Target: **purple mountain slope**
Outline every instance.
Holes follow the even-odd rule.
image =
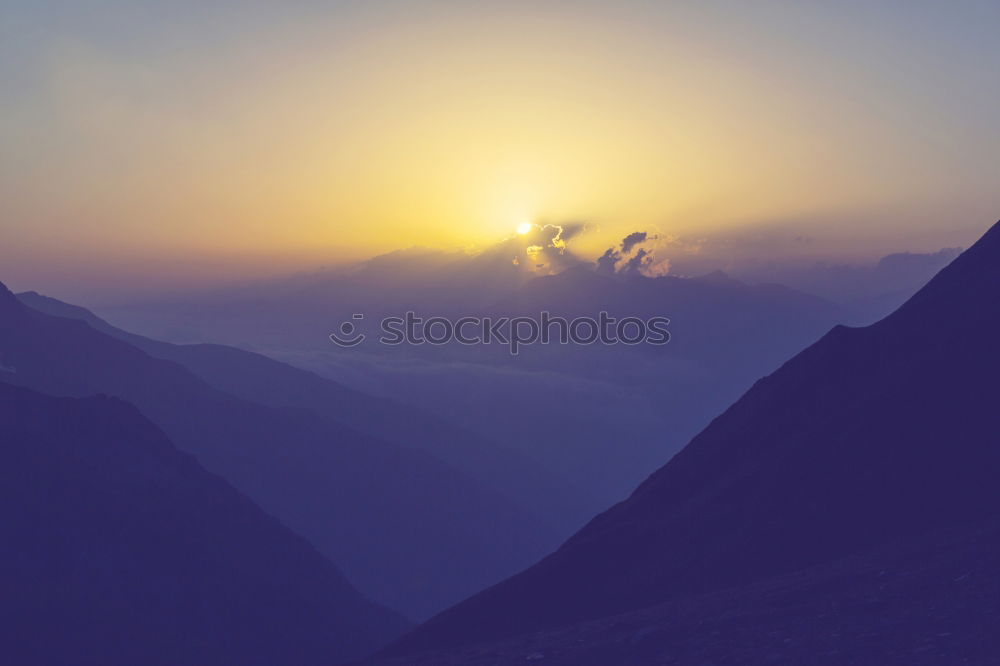
[[[531,568],[442,613],[401,639],[387,654],[393,655],[502,638],[643,608],[672,599],[738,586],[861,552],[886,541],[995,518],[1000,510],[1000,410],[1000,237],[999,223],[891,316],[867,328],[838,327],[757,384],[624,501],[596,518],[554,553]]]
[[[181,365],[214,388],[243,399],[276,408],[305,408],[324,419],[346,425],[360,432],[404,447],[425,451],[469,477],[517,502],[521,507],[536,515],[556,518],[568,515],[580,525],[590,514],[581,515],[578,506],[586,504],[581,498],[588,495],[584,490],[572,486],[524,455],[508,447],[420,410],[389,399],[363,393],[316,374],[250,351],[220,344],[174,344],[149,338],[118,329],[87,310],[34,292],[16,294],[21,302],[38,311],[58,317],[83,320],[95,329],[144,351],[151,356]]]
[[[0,289],[0,380],[54,395],[81,397],[102,392],[131,402],[182,450],[194,454],[207,469],[222,476],[272,514],[307,539],[345,571],[349,580],[371,597],[414,618],[424,617],[528,564],[553,537],[547,525],[505,497],[423,451],[403,447],[363,433],[306,409],[265,405],[231,395],[209,385],[180,364],[153,357],[138,348],[100,332],[84,322],[43,314],[20,303],[5,287]],[[468,565],[453,567],[455,559]]]
[[[26,665],[68,663],[85,665],[146,664],[323,664],[361,657],[383,644],[407,626],[402,617],[363,598],[325,557],[218,477],[175,448],[159,430],[130,405],[110,397],[56,398],[0,382],[0,587],[0,638],[6,662]]]

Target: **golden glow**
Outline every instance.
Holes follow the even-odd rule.
[[[570,12],[553,3],[456,3],[446,6],[402,3],[383,12],[301,17],[214,33],[210,27],[167,36],[158,22],[150,26],[158,48],[119,48],[107,38],[31,40],[40,53],[29,84],[14,86],[0,123],[0,200],[5,201],[0,263],[24,256],[121,267],[129,262],[190,275],[193,265],[298,270],[416,245],[450,248],[484,247],[517,231],[521,236],[546,223],[588,222],[588,230],[571,241],[573,251],[595,256],[633,230],[693,236],[788,220],[803,239],[871,231],[875,219],[909,231],[961,216],[941,193],[992,211],[995,200],[995,141],[959,142],[976,134],[971,124],[951,142],[935,143],[948,109],[913,96],[928,87],[922,66],[905,71],[816,54],[842,54],[841,42],[803,50],[807,35],[822,40],[841,33],[818,31],[776,40],[769,21],[754,22],[759,9],[735,9],[733,17],[676,3],[637,3],[626,11],[584,2]],[[973,123],[972,108],[991,108],[963,102],[961,119]],[[982,127],[994,127],[992,116],[983,114]],[[799,29],[827,23],[802,20]]]

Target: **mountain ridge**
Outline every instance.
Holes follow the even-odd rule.
[[[545,520],[549,516],[561,516],[560,523],[571,522],[578,526],[585,517],[574,509],[579,497],[586,497],[585,491],[557,478],[554,472],[510,448],[427,413],[387,398],[370,395],[349,388],[333,380],[254,352],[219,344],[174,344],[131,333],[115,327],[87,309],[33,292],[15,294],[19,301],[34,309],[54,316],[82,320],[97,330],[137,347],[154,357],[178,363],[218,390],[258,403],[279,408],[307,408],[322,418],[345,424],[364,434],[428,453],[505,496],[525,510]]]
[[[552,538],[548,527],[504,497],[423,451],[401,448],[338,423],[321,419],[307,410],[265,406],[218,391],[175,362],[155,358],[140,349],[95,330],[85,322],[46,315],[24,305],[9,295],[0,298],[0,364],[15,371],[1,374],[0,379],[53,395],[78,396],[103,393],[127,399],[167,433],[179,448],[195,455],[208,470],[219,473],[270,513],[307,538],[340,567],[354,584],[377,600],[414,617],[423,617],[530,562]],[[469,566],[458,570],[447,564],[448,557],[468,559]]]
[[[187,454],[181,452],[131,404],[112,397],[57,398],[0,382],[0,498],[0,530],[4,536],[0,556],[4,594],[0,602],[0,630],[6,658],[21,664],[74,663],[78,664],[269,663],[317,664],[362,657],[405,628],[404,618],[365,599],[317,550]]]
[[[1000,421],[995,409],[1000,393],[994,379],[1000,368],[995,341],[1000,334],[1000,306],[990,295],[1000,291],[1000,222],[905,305],[880,323],[863,328],[836,327],[754,386],[621,503],[604,512],[537,565],[433,618],[384,652],[387,656],[505,637],[648,606],[670,598],[741,584],[868,548],[889,537],[914,533],[947,523],[997,515],[1000,493],[992,480],[1000,471],[1000,448],[994,444]],[[950,316],[938,330],[926,325],[939,308]],[[949,442],[948,455],[941,455],[941,442]]]

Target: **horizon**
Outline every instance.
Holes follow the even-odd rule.
[[[999,59],[990,28],[1000,20],[1000,8],[990,2],[842,4],[772,2],[659,7],[632,0],[611,11],[604,4],[400,2],[171,5],[95,1],[14,3],[1,10],[0,81],[7,91],[0,131],[0,195],[6,200],[0,261],[11,284],[99,302],[125,283],[135,294],[210,286],[289,274],[358,261],[400,248],[423,246],[450,251],[488,248],[524,223],[587,223],[577,251],[594,257],[632,231],[689,239],[716,239],[728,260],[814,259],[857,263],[893,252],[926,252],[971,244],[1000,208],[1000,131],[993,120],[1000,109]]]
[[[33,292],[94,307],[117,307],[175,299],[289,282],[319,276],[349,276],[387,259],[419,255],[431,260],[456,258],[470,262],[508,248],[511,243],[522,239],[516,228],[510,235],[484,247],[438,247],[419,245],[389,249],[363,258],[301,265],[295,257],[283,262],[270,255],[250,265],[211,258],[180,260],[173,258],[166,261],[176,272],[148,280],[149,263],[131,265],[118,264],[106,272],[89,274],[81,284],[80,274],[66,272],[64,266],[45,266],[20,276],[0,275],[0,282],[14,293]],[[811,270],[875,268],[887,256],[927,257],[953,255],[971,245],[983,231],[962,232],[949,237],[961,239],[972,233],[972,242],[956,246],[937,246],[926,240],[896,247],[889,238],[885,247],[869,247],[866,252],[846,250],[840,243],[824,243],[764,227],[729,236],[693,238],[647,233],[649,239],[640,244],[649,252],[650,263],[640,272],[650,278],[662,275],[689,278],[720,272],[749,283],[774,282],[817,295],[813,290],[796,285],[793,278],[761,279],[757,274],[793,275]],[[557,251],[566,258],[559,264],[539,264],[538,269],[527,268],[523,273],[533,277],[555,274],[571,266],[582,265],[598,270],[602,251],[580,251],[580,236],[588,236],[587,225],[578,225],[582,231]],[[533,234],[560,224],[532,224]],[[621,239],[611,241],[605,252],[620,247]],[[522,242],[517,250],[523,258],[527,242]],[[183,268],[195,268],[194,274],[176,271]],[[133,279],[144,276],[146,281]]]

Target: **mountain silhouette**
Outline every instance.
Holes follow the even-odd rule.
[[[878,321],[897,308],[961,253],[961,248],[944,248],[938,251],[927,253],[900,252],[884,255],[875,263],[867,264],[828,262],[803,263],[764,262],[737,268],[737,277],[754,282],[780,283],[827,299],[842,305],[847,322],[863,325]]]
[[[515,357],[496,347],[493,361],[522,372],[557,373],[620,388],[623,397],[588,403],[553,394],[563,418],[551,419],[551,407],[543,410],[517,409],[517,420],[495,418],[489,426],[551,468],[563,470],[603,501],[591,504],[587,518],[624,498],[653,470],[659,467],[757,379],[812,342],[839,321],[839,308],[825,300],[777,285],[748,285],[718,272],[695,278],[605,275],[586,265],[577,265],[555,275],[537,277],[513,294],[488,308],[490,315],[539,318],[541,311],[570,321],[578,317],[595,318],[603,311],[618,319],[668,317],[671,340],[665,345],[542,344],[527,346]],[[475,427],[471,408],[465,426]],[[551,328],[553,339],[558,339],[558,328]]]
[[[129,404],[110,397],[56,398],[0,382],[0,587],[0,635],[6,662],[25,666],[64,663],[99,666],[143,664],[333,664],[366,655],[403,630],[404,618],[363,598],[325,557],[222,480],[176,449],[162,433]]]
[[[424,452],[361,433],[333,419],[320,417],[308,409],[264,405],[217,390],[178,363],[152,357],[140,349],[101,332],[82,321],[50,316],[27,307],[0,285],[0,380],[53,395],[81,397],[101,393],[127,400],[164,431],[181,450],[194,454],[209,471],[219,474],[277,518],[310,541],[344,571],[350,581],[370,597],[413,618],[422,618],[518,570],[539,556],[554,538],[548,525],[506,497]]]
[[[306,408],[321,418],[348,426],[362,433],[408,448],[423,450],[474,480],[506,496],[524,509],[549,522],[560,523],[569,515],[580,525],[589,515],[579,515],[578,505],[587,504],[580,499],[587,492],[573,486],[526,456],[505,445],[488,439],[466,428],[458,427],[427,412],[392,400],[356,391],[332,380],[254,352],[219,344],[172,344],[127,332],[113,326],[86,309],[33,292],[15,294],[21,302],[38,311],[58,317],[83,320],[93,328],[142,350],[151,356],[177,363],[211,386],[234,396],[276,408]],[[539,547],[554,547],[553,542]]]
[[[506,314],[536,314],[543,310],[567,317],[590,316],[603,311],[620,318],[668,316],[674,344],[657,347],[641,346],[636,349],[720,364],[751,363],[756,367],[772,367],[788,356],[788,348],[799,349],[831,326],[840,314],[839,308],[829,301],[776,284],[748,285],[719,271],[696,277],[624,275],[603,275],[583,264],[554,275],[535,278],[511,296],[498,302],[489,310]]]
[[[436,415],[475,437],[412,437],[413,443],[436,442],[428,451],[476,480],[482,480],[552,521],[561,540],[578,530],[592,515],[625,498],[654,469],[659,467],[757,380],[842,320],[838,307],[822,299],[774,285],[748,285],[718,274],[695,278],[597,275],[592,264],[578,263],[545,278],[510,261],[530,239],[517,236],[475,255],[414,249],[378,256],[351,272],[330,269],[295,278],[96,311],[118,326],[163,340],[223,342],[275,355],[366,393],[388,396],[419,414]],[[528,345],[515,358],[503,344],[378,344],[381,316],[459,317],[551,314],[596,317],[604,309],[617,316],[669,316],[673,341],[666,346]],[[356,325],[370,337],[359,348],[343,351],[326,336],[356,313],[365,315]],[[335,418],[363,432],[403,443],[397,433],[375,432],[368,423],[399,430],[400,418],[351,419],[364,410],[346,409]],[[179,357],[171,357],[215,386],[233,394],[237,391]],[[262,398],[239,391],[240,396],[260,402]],[[280,398],[296,391],[271,391]],[[206,357],[216,353],[200,346]]]
[[[673,599],[741,586],[865,551],[890,541],[995,519],[1000,511],[1000,410],[1000,298],[1000,222],[894,313],[868,328],[837,327],[752,388],[625,500],[597,517],[550,556],[529,569],[440,614],[398,641],[386,654],[393,655],[503,638],[639,609]]]

